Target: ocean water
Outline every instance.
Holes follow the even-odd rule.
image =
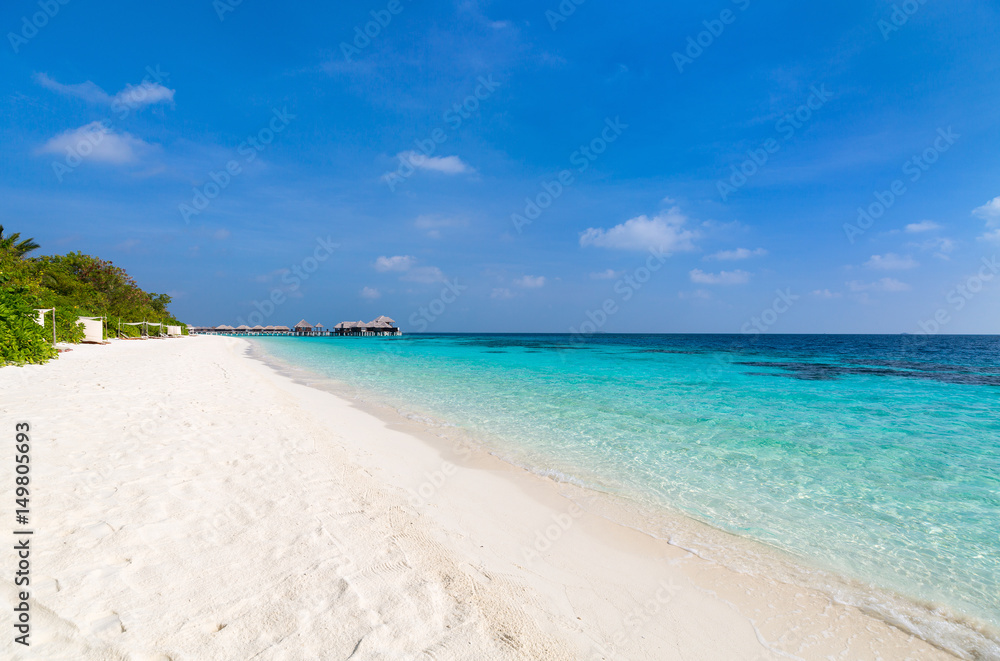
[[[838,336],[598,335],[583,341],[562,335],[411,335],[398,338],[258,338],[255,343],[273,357],[356,388],[360,396],[463,429],[496,454],[532,470],[615,494],[647,508],[663,508],[783,551],[805,563],[914,601],[922,614],[881,613],[968,658],[997,658],[1000,623],[1000,336]]]

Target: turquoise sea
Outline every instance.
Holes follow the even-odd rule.
[[[870,595],[843,596],[968,658],[1000,658],[1000,342],[993,336],[837,336],[599,335],[582,340],[565,335],[414,335],[397,338],[257,338],[255,344],[274,358],[353,387],[360,396],[406,413],[457,426],[500,456],[534,471],[621,496],[646,511],[662,508],[761,543],[797,558],[806,566],[838,574],[873,590]]]

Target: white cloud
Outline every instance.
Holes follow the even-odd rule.
[[[381,293],[378,289],[366,286],[360,291],[359,295],[363,298],[371,300],[377,299],[381,297]]]
[[[910,256],[903,256],[893,253],[888,253],[884,255],[873,255],[865,264],[866,267],[880,270],[904,270],[917,267],[920,264]]]
[[[545,285],[546,279],[544,276],[538,276],[524,275],[524,276],[515,280],[514,284],[524,288],[539,288]]]
[[[601,272],[590,273],[590,279],[601,280],[610,280],[619,278],[623,275],[623,271],[616,271],[612,269],[608,269]]]
[[[473,168],[461,160],[458,156],[430,157],[415,151],[410,151],[401,152],[396,156],[403,161],[409,163],[415,168],[440,172],[446,174],[460,174],[468,172],[474,172]]]
[[[841,298],[843,294],[832,292],[828,289],[824,289],[822,290],[814,290],[811,295],[818,298],[826,299],[830,299]]]
[[[446,279],[443,273],[438,267],[430,266],[424,267],[415,267],[407,271],[405,275],[401,277],[401,280],[427,284],[429,283],[444,282]]]
[[[492,290],[491,297],[493,299],[504,300],[509,299],[514,297],[514,295],[509,289],[505,288],[496,288]]]
[[[173,103],[175,91],[160,84],[147,81],[143,81],[138,85],[129,84],[113,97],[112,105],[120,105],[130,108],[138,108],[143,106],[164,103]]]
[[[76,129],[68,130],[50,139],[39,149],[40,153],[51,153],[63,155],[72,152],[87,160],[117,164],[131,163],[137,160],[139,154],[152,146],[128,133],[116,133],[99,122],[95,121]]]
[[[728,271],[722,271],[717,274],[704,272],[699,269],[693,269],[689,274],[692,282],[701,284],[716,285],[731,285],[744,284],[748,282],[751,274],[742,270]]]
[[[409,270],[416,263],[416,259],[411,256],[393,256],[393,257],[379,256],[374,264],[375,271],[384,272],[396,271],[403,272]]]
[[[127,84],[125,88],[112,96],[91,81],[87,81],[83,83],[66,85],[58,82],[43,73],[38,73],[35,77],[36,82],[47,89],[63,95],[76,97],[92,103],[104,105],[124,106],[130,108],[137,108],[148,105],[173,102],[175,91],[155,82],[143,81],[137,85]]]
[[[682,229],[688,219],[675,207],[652,218],[642,215],[608,229],[589,228],[580,235],[580,246],[593,246],[613,249],[642,251],[656,249],[669,253],[684,250],[694,250],[692,240],[698,236],[694,231]]]
[[[850,290],[854,292],[879,291],[882,292],[895,292],[908,291],[911,287],[907,284],[893,278],[886,277],[871,283],[866,283],[857,280],[848,282],[847,284]]]
[[[760,248],[753,250],[745,248],[738,248],[734,250],[725,250],[705,257],[706,260],[710,260],[731,261],[747,259],[751,257],[768,255],[767,250]]]
[[[990,228],[1000,225],[1000,195],[985,204],[973,210],[972,214],[987,221],[987,227]]]
[[[987,231],[977,239],[983,241],[996,242],[1000,243],[1000,195],[985,204],[973,210],[972,214],[985,220],[987,229],[994,229],[994,231]]]
[[[231,236],[231,232],[227,229],[222,228],[217,230],[213,233],[213,237],[218,240],[223,240],[227,239]]]
[[[906,225],[905,231],[909,233],[919,233],[937,230],[941,228],[941,226],[933,221],[926,220],[923,221]]]

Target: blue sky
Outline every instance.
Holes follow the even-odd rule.
[[[81,250],[123,265],[147,289],[172,294],[177,315],[193,324],[323,322],[393,316],[405,330],[592,332],[876,332],[995,333],[1000,324],[1000,121],[1000,7],[987,1],[794,3],[729,0],[708,3],[494,2],[423,3],[404,0],[293,7],[250,1],[147,3],[15,0],[0,9],[0,224],[38,239],[46,254]]]

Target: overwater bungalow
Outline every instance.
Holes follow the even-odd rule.
[[[334,330],[334,334],[338,336],[378,336],[401,335],[401,330],[394,326],[394,320],[383,315],[370,322],[359,321],[357,322],[341,322],[335,325]]]
[[[306,336],[384,336],[402,335],[401,331],[390,317],[382,315],[370,322],[358,321],[339,322],[330,331],[321,323],[311,325],[303,319],[292,328],[281,325],[274,325],[262,326],[258,324],[252,327],[242,324],[235,328],[225,324],[214,327],[200,327],[192,326],[188,327],[189,334],[214,334],[248,336],[260,335],[277,336],[285,335]]]

